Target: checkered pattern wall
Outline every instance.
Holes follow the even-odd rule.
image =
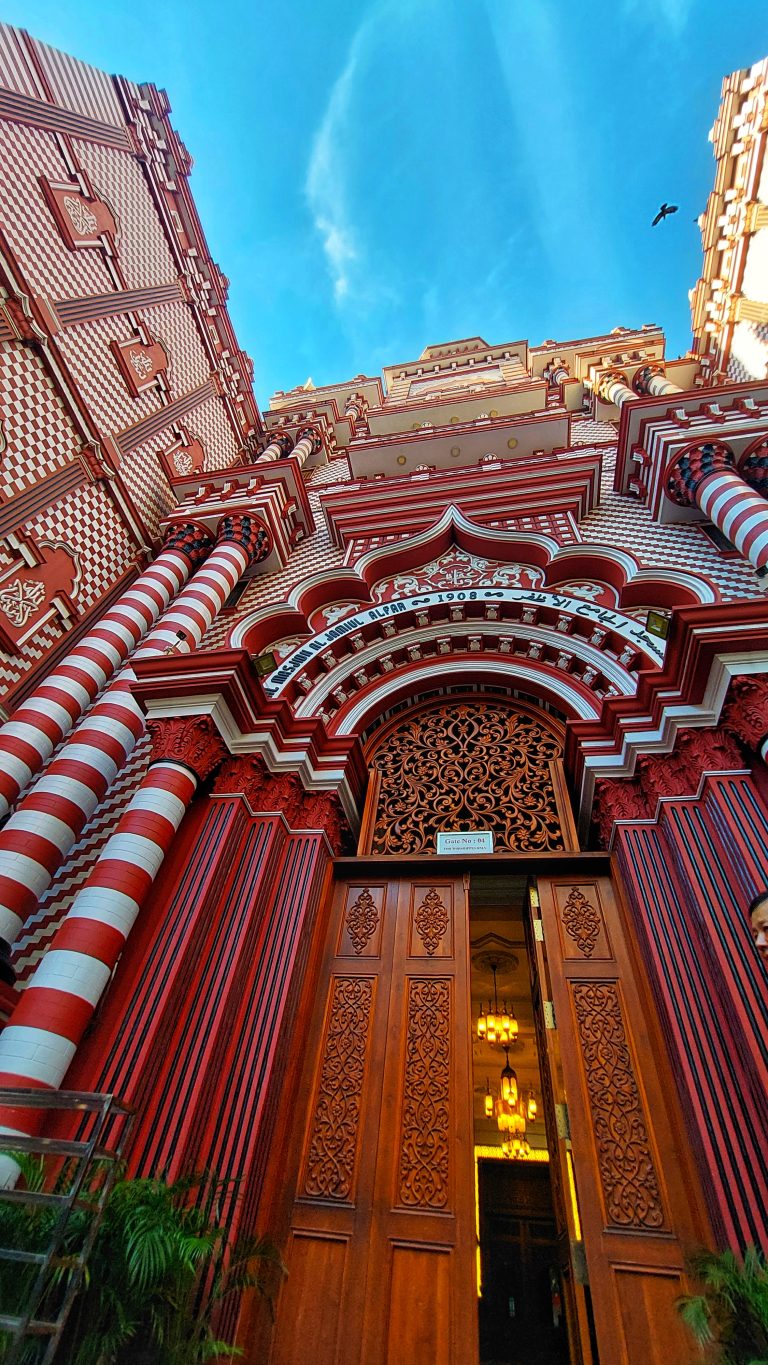
[[[0,496],[6,501],[34,484],[41,478],[70,463],[75,457],[82,443],[36,353],[29,347],[10,342],[0,343],[0,416],[5,446],[0,462]]]
[[[0,157],[4,172],[0,179],[0,219],[12,250],[24,267],[24,273],[35,291],[55,300],[109,291],[115,287],[100,250],[90,249],[71,252],[65,248],[50,210],[44,200],[38,177],[43,176],[55,181],[65,181],[68,177],[67,168],[58,148],[54,134],[10,123],[0,122]]]

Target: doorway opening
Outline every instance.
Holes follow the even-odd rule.
[[[568,1235],[554,1195],[547,1126],[552,1089],[540,1051],[540,1006],[535,1003],[528,912],[528,878],[521,876],[472,875],[470,886],[470,990],[472,1017],[473,1109],[478,1247],[477,1284],[481,1365],[571,1365],[565,1289],[570,1277]]]

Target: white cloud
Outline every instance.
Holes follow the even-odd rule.
[[[372,14],[359,26],[351,42],[344,67],[333,86],[321,121],[313,140],[305,181],[305,193],[312,213],[314,226],[321,239],[333,285],[335,298],[338,304],[349,299],[352,293],[354,267],[361,263],[361,250],[349,208],[348,167],[350,135],[350,116],[356,81],[366,45],[378,15]]]

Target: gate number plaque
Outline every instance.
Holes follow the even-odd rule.
[[[437,832],[437,854],[476,854],[493,853],[494,847],[494,837],[492,831],[458,831],[454,832]]]

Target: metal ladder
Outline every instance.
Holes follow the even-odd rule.
[[[4,1313],[0,1304],[0,1332],[6,1334],[7,1347],[1,1358],[4,1365],[19,1365],[32,1340],[40,1343],[39,1365],[49,1365],[53,1361],[99,1228],[133,1113],[115,1095],[0,1087],[0,1109],[31,1109],[72,1115],[75,1138],[68,1139],[0,1133],[0,1151],[10,1155],[27,1152],[73,1163],[67,1192],[0,1188],[0,1202],[59,1210],[44,1251],[30,1251],[0,1246],[0,1260],[38,1268],[29,1291],[24,1311],[16,1315]],[[66,1268],[71,1272],[54,1316],[38,1316],[51,1290],[53,1272],[62,1264],[61,1249],[70,1216],[75,1208],[85,1208],[91,1215],[82,1245],[76,1256],[66,1256]],[[96,1189],[92,1188],[96,1162],[103,1163]]]

